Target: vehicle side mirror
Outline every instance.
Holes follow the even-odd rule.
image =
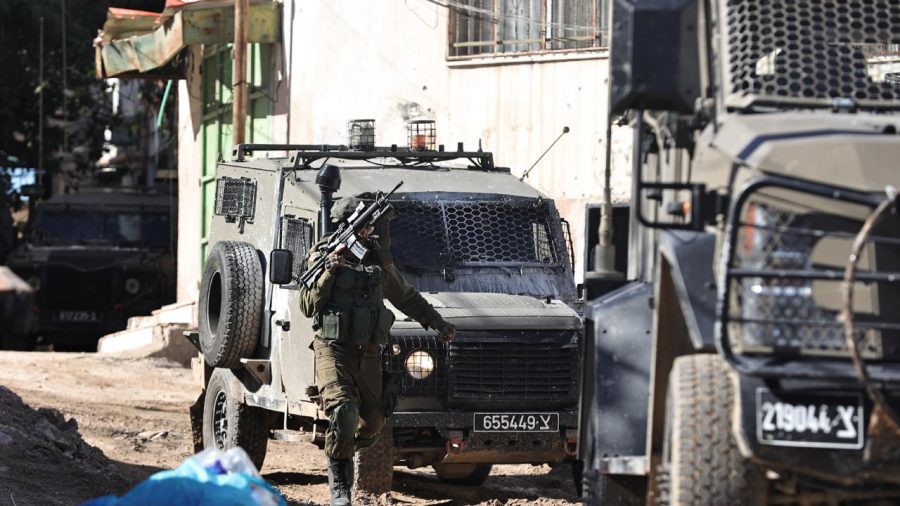
[[[275,249],[270,253],[269,268],[269,280],[276,285],[283,285],[290,284],[293,280],[293,255],[292,251],[284,249]]]

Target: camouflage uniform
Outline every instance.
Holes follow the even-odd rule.
[[[385,422],[382,403],[382,385],[381,346],[388,343],[390,329],[394,319],[393,313],[384,306],[385,297],[398,309],[426,327],[440,328],[446,324],[438,313],[406,280],[377,243],[371,243],[375,251],[363,262],[349,261],[331,271],[325,271],[312,289],[303,290],[301,299],[302,311],[314,320],[316,338],[314,342],[316,381],[325,411],[331,423],[326,433],[325,451],[330,458],[343,459],[352,458],[355,450],[374,443]],[[325,239],[311,249],[308,259],[309,266],[318,256]]]

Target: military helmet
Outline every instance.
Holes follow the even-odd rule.
[[[375,192],[366,192],[355,195],[343,197],[337,200],[333,205],[330,212],[330,216],[333,222],[337,223],[348,218],[352,215],[358,204],[362,202],[367,204],[375,200],[376,196]],[[392,209],[385,216],[388,221],[394,217],[394,213]],[[381,222],[385,221],[383,217]]]

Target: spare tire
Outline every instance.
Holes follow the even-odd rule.
[[[235,241],[221,241],[214,245],[207,258],[201,283],[198,317],[201,349],[207,363],[212,367],[239,368],[241,358],[251,356],[258,342],[262,311],[264,282],[260,258],[256,249],[247,243]]]

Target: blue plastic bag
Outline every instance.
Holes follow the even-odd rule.
[[[225,452],[214,449],[208,449],[187,459],[175,469],[156,473],[121,497],[107,496],[89,501],[82,506],[147,506],[164,504],[242,506],[286,506],[287,502],[277,489],[263,480],[242,448],[232,448]]]

